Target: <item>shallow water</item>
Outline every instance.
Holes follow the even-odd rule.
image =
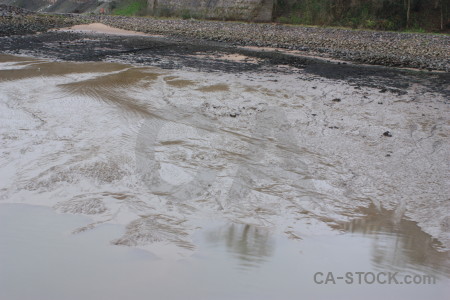
[[[0,205],[0,259],[2,266],[0,273],[0,299],[122,299],[126,297],[133,299],[230,299],[296,299],[300,297],[314,295],[314,299],[351,299],[363,296],[368,299],[422,299],[429,297],[436,299],[445,299],[450,281],[448,268],[441,265],[441,270],[434,269],[435,265],[446,261],[433,256],[424,261],[410,263],[411,249],[401,239],[415,239],[414,235],[402,232],[397,235],[379,231],[368,235],[357,233],[329,236],[309,237],[299,242],[276,235],[266,230],[249,225],[235,224],[210,224],[195,234],[194,240],[199,250],[193,256],[181,259],[160,259],[148,252],[133,248],[112,246],[108,241],[123,230],[119,225],[103,225],[94,230],[74,235],[70,233],[71,228],[90,222],[87,218],[77,216],[56,214],[47,208],[19,205]],[[350,272],[374,272],[399,271],[402,276],[408,274],[436,274],[436,284],[407,285],[355,284],[350,285],[339,281],[335,284],[314,284],[314,272],[333,272],[337,276]],[[392,265],[379,262],[380,256],[391,261]]]
[[[418,84],[411,85],[402,96],[309,75],[295,68],[289,74],[276,72],[236,74],[203,73],[186,70],[173,71],[112,63],[65,63],[2,55],[0,61],[0,137],[0,232],[1,244],[0,299],[29,299],[33,294],[45,299],[121,299],[131,294],[134,300],[153,296],[157,299],[296,299],[301,296],[317,295],[313,299],[348,299],[369,295],[374,298],[444,299],[450,275],[449,245],[450,219],[448,156],[449,108],[444,96]],[[437,276],[437,285],[314,284],[315,272],[334,273],[357,272],[397,271],[401,274],[421,274]],[[63,213],[23,204],[46,206]],[[382,134],[390,130],[392,138]]]

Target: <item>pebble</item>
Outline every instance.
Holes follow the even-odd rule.
[[[43,32],[52,28],[65,27],[77,24],[98,22],[111,26],[123,29],[176,37],[199,39],[219,42],[237,46],[250,46],[273,47],[295,50],[307,54],[361,63],[399,67],[406,67],[450,72],[450,57],[449,53],[450,35],[421,34],[394,32],[375,32],[371,31],[316,27],[290,26],[286,25],[233,22],[172,19],[160,19],[149,17],[132,17],[101,15],[53,14],[38,14],[5,5],[0,5],[0,36]],[[376,33],[377,39],[373,38]]]

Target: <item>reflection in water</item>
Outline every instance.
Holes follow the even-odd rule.
[[[222,243],[224,243],[227,250],[232,256],[238,260],[238,265],[244,269],[249,269],[257,267],[269,259],[274,254],[275,242],[271,236],[271,233],[266,229],[247,224],[230,224],[213,231],[206,232],[206,241],[209,243],[219,247],[223,246]]]
[[[381,211],[377,210],[374,205],[363,210],[365,217],[343,225],[345,231],[353,233],[358,233],[371,238],[372,242],[372,261],[375,267],[382,269],[407,269],[431,273],[438,272],[446,276],[450,276],[450,257],[449,252],[439,252],[438,250],[442,247],[440,243],[429,235],[422,231],[416,222],[395,218],[395,212],[382,209]]]
[[[207,232],[198,242],[200,254],[187,259],[161,259],[148,252],[126,247],[114,247],[108,242],[122,233],[121,226],[103,225],[93,230],[74,235],[67,234],[74,228],[90,222],[89,218],[74,215],[58,214],[48,208],[16,204],[2,204],[0,210],[0,299],[28,300],[33,299],[58,300],[100,299],[115,300],[129,299],[136,300],[161,299],[177,300],[186,299],[234,299],[238,300],[287,299],[345,299],[448,299],[448,280],[438,280],[436,285],[348,285],[338,283],[334,285],[314,285],[311,280],[315,271],[332,270],[342,274],[348,271],[371,271],[369,260],[370,255],[362,236],[344,235],[344,240],[352,244],[353,251],[341,246],[342,235],[326,236],[324,240],[306,238],[300,242],[284,239],[261,228],[249,225],[226,225]],[[230,258],[230,253],[238,259],[238,269]]]

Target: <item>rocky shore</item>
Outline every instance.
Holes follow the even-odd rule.
[[[164,35],[189,37],[230,43],[238,45],[281,48],[301,51],[307,54],[368,64],[450,71],[450,36],[446,35],[403,33],[371,31],[360,31],[345,29],[295,26],[274,24],[187,20],[163,20],[148,18],[139,18],[104,16],[91,16],[87,17],[93,21],[124,29]]]
[[[36,14],[0,5],[0,36],[19,35],[45,31],[52,28],[65,27],[76,24],[97,22],[123,29],[188,39],[213,41],[236,46],[251,46],[280,48],[299,51],[303,54],[366,64],[424,69],[450,72],[450,36],[446,35],[368,31],[358,31],[345,29],[312,27],[234,22],[188,20],[170,19],[158,19],[143,17],[132,17],[85,15],[46,15]]]
[[[32,34],[39,32],[44,32],[50,29],[70,26],[84,22],[79,18],[74,18],[69,15],[58,15],[40,14],[19,8],[0,4],[0,37],[4,36]]]

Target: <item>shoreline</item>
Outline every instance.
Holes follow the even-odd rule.
[[[449,52],[450,36],[418,33],[405,33],[327,28],[284,25],[265,23],[253,23],[171,19],[157,19],[149,17],[126,17],[120,16],[36,14],[31,12],[17,13],[2,12],[0,7],[0,37],[19,36],[82,24],[99,23],[119,29],[183,40],[187,42],[202,44],[211,42],[226,47],[252,47],[282,49],[287,52],[294,52],[305,57],[313,56],[326,60],[334,60],[357,64],[374,65],[401,68],[409,68],[421,70],[450,72],[450,57]]]
[[[166,35],[172,37],[182,37],[230,44],[234,46],[248,46],[280,48],[290,51],[298,51],[306,55],[313,55],[328,59],[334,59],[361,64],[401,67],[430,70],[450,71],[450,56],[447,51],[450,44],[450,36],[438,36],[429,34],[404,33],[343,29],[284,25],[269,23],[251,23],[191,20],[165,20],[142,17],[100,16],[87,16],[84,20],[103,23],[107,25],[127,30],[140,31],[145,33]]]

